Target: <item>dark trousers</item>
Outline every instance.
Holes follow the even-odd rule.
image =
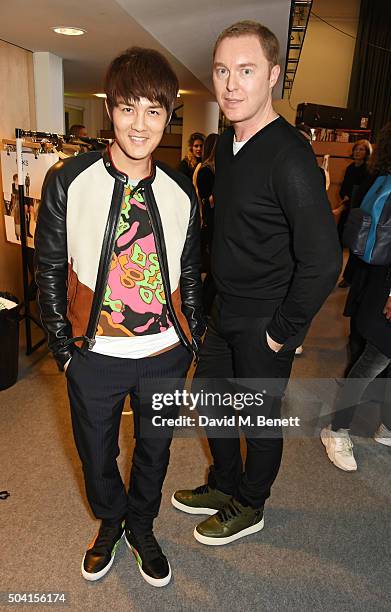
[[[146,403],[142,395],[144,381],[167,379],[179,379],[185,376],[191,361],[191,354],[184,346],[180,345],[162,354],[137,360],[109,357],[92,352],[84,354],[76,350],[66,371],[74,437],[82,464],[88,501],[96,518],[120,522],[124,517],[134,530],[141,532],[152,528],[153,519],[158,515],[161,499],[161,491],[168,465],[172,431],[165,430],[164,435],[157,437],[145,436],[141,426],[144,419],[152,419],[151,403]],[[121,478],[117,463],[119,452],[118,440],[121,415],[125,399],[130,394],[134,418],[134,429],[135,445],[128,494]],[[162,417],[176,418],[179,408],[174,406],[159,412]]]
[[[294,354],[294,346],[276,353],[267,345],[265,333],[270,318],[255,318],[233,315],[225,310],[218,296],[214,302],[206,336],[195,375],[195,379],[210,379],[210,385],[220,385],[218,381],[226,378],[247,379],[278,379],[278,392],[270,399],[269,414],[274,417],[280,417],[281,397],[290,376]],[[269,496],[271,487],[278,473],[281,461],[283,444],[281,430],[275,435],[276,431],[262,432],[255,427],[244,431],[247,444],[247,454],[244,469],[240,451],[240,439],[236,431],[233,437],[214,437],[210,429],[206,428],[213,462],[209,472],[209,485],[237,498],[243,503],[256,508],[262,507]],[[225,387],[221,383],[220,391]],[[241,387],[244,381],[239,381]]]
[[[357,406],[360,402],[366,389],[371,382],[389,366],[391,359],[382,353],[371,343],[367,342],[363,351],[351,368],[348,374],[344,384],[339,391],[336,399],[335,412],[332,423],[333,432],[339,429],[349,429]],[[385,400],[382,404],[382,420],[386,427],[391,429],[391,411],[390,386],[387,379],[385,381]]]

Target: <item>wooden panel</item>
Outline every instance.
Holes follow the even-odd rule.
[[[0,41],[0,82],[2,86],[2,93],[0,97],[0,138],[13,138],[15,134],[15,128],[30,129],[36,129],[35,114],[34,79],[33,72],[32,53],[10,44]],[[20,247],[6,242],[5,237],[3,192],[0,173],[0,291],[8,291],[15,294],[20,298],[22,294],[21,261],[21,252]]]
[[[323,160],[323,155],[328,154],[330,155],[329,161],[330,185],[328,192],[328,197],[332,210],[339,207],[341,199],[339,195],[339,190],[347,167],[352,161],[351,154],[353,143],[321,142],[316,141],[312,143],[314,151],[317,156],[317,160],[320,166]]]

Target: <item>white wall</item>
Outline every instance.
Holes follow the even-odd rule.
[[[294,123],[297,104],[305,102],[341,107],[346,107],[347,103],[352,65],[355,45],[355,39],[339,32],[315,17],[311,16],[307,30],[299,64],[296,74],[290,100],[275,101],[274,106],[289,122]],[[331,24],[354,37],[357,33],[360,0],[346,0],[342,2],[335,0],[314,0],[312,10]]]
[[[79,98],[66,95],[64,98],[64,105],[70,107],[74,106],[79,109],[80,107],[84,112],[84,118],[83,122],[87,129],[88,135],[90,137],[95,137],[100,136],[100,130],[106,128],[106,122],[104,116],[106,112],[104,106],[104,100],[96,97],[86,98]]]

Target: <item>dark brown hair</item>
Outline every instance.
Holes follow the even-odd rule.
[[[368,163],[368,168],[372,174],[380,175],[391,174],[391,122],[389,122],[380,130],[377,136],[375,149]]]
[[[80,132],[82,129],[86,129],[86,127],[82,124],[74,124],[70,127],[69,131],[69,135],[71,135],[75,137],[79,137],[80,136]]]
[[[236,23],[222,31],[217,39],[214,47],[213,58],[214,58],[219,45],[225,38],[247,36],[256,36],[269,63],[271,68],[278,64],[279,50],[279,43],[277,38],[274,33],[265,26],[258,22],[249,20],[245,20]]]
[[[215,171],[215,152],[217,143],[219,136],[217,133],[212,133],[207,136],[204,144],[202,162],[202,167],[206,166],[210,167],[214,174]]]
[[[166,110],[169,118],[173,110],[179,87],[178,79],[166,58],[156,50],[137,47],[131,47],[115,58],[111,63],[106,74],[104,90],[107,97],[107,105],[111,117],[113,108],[122,102],[126,104],[137,102],[142,98],[158,103]]]

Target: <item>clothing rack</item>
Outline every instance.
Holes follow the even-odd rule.
[[[25,321],[26,345],[26,355],[30,355],[42,345],[46,342],[46,335],[33,345],[32,341],[31,322],[32,322],[43,331],[42,323],[31,313],[29,297],[28,264],[28,250],[26,238],[25,201],[23,167],[23,147],[35,150],[40,149],[41,145],[36,142],[23,142],[23,138],[26,137],[51,140],[52,137],[59,138],[57,134],[24,130],[17,128],[15,130],[18,185],[20,216],[20,232],[22,256],[23,301],[23,312],[20,316],[20,321]]]
[[[30,355],[46,341],[46,336],[33,345],[31,327],[32,322],[44,332],[42,324],[31,312],[29,297],[28,256],[28,248],[26,238],[25,199],[25,190],[23,164],[23,149],[29,148],[36,154],[41,153],[54,152],[67,157],[64,153],[75,155],[86,150],[101,149],[105,148],[110,141],[106,139],[82,137],[76,140],[74,137],[50,132],[34,131],[15,128],[15,140],[3,139],[4,147],[16,147],[20,220],[20,233],[22,257],[23,301],[23,311],[20,317],[20,321],[25,320],[26,342],[26,355]],[[27,138],[32,140],[23,140]]]

